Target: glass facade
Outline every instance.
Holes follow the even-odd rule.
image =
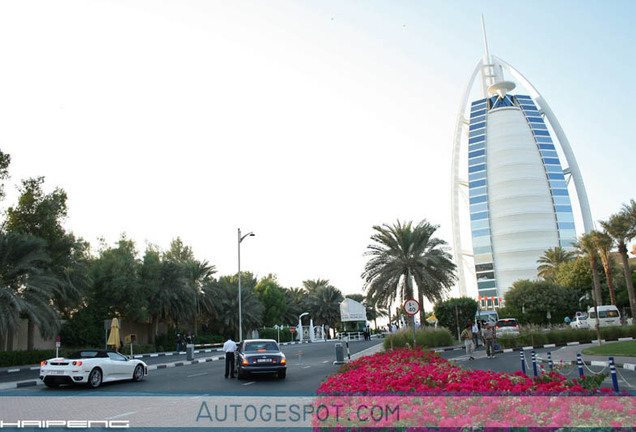
[[[468,168],[470,215],[475,271],[479,296],[497,297],[503,294],[498,290],[496,277],[497,266],[493,258],[491,227],[489,215],[488,184],[487,170],[488,160],[487,127],[489,112],[496,109],[513,107],[521,110],[527,122],[541,157],[552,200],[555,225],[558,231],[559,246],[571,248],[576,239],[572,207],[562,166],[546,124],[537,107],[530,96],[522,95],[505,95],[504,97],[496,96],[472,102],[470,114],[468,152]]]

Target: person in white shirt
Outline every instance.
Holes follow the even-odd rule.
[[[235,378],[235,352],[237,349],[237,344],[233,341],[231,337],[228,337],[228,340],[224,343],[223,348],[224,353],[225,351],[225,378],[228,378],[229,375],[231,378]]]

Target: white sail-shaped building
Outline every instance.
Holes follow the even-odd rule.
[[[576,238],[573,198],[576,197],[584,232],[589,232],[593,225],[589,205],[582,178],[570,145],[562,129],[547,103],[533,85],[512,66],[489,53],[484,30],[484,55],[475,68],[462,98],[456,126],[451,173],[452,189],[453,240],[460,294],[500,299],[517,279],[537,279],[537,260],[551,247],[571,248]],[[470,100],[476,92],[476,85],[481,96]],[[573,187],[567,188],[571,180]]]

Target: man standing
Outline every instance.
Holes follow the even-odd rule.
[[[231,378],[235,378],[235,353],[237,346],[235,342],[229,336],[228,339],[223,346],[223,350],[225,353],[225,378],[228,378],[229,375]]]
[[[475,349],[479,347],[480,331],[478,324],[478,321],[475,321],[472,325],[473,341],[475,345],[474,347]]]
[[[460,337],[464,342],[467,356],[469,360],[474,360],[473,354],[474,350],[473,338],[472,329],[472,325],[469,323],[467,323],[464,329],[461,333]]]
[[[496,330],[491,322],[488,322],[483,330],[482,329],[483,334],[483,338],[486,351],[486,355],[490,358],[495,358],[494,353],[494,349],[496,337]]]

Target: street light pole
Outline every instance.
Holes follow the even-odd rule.
[[[241,281],[240,252],[240,247],[241,243],[246,237],[251,236],[255,236],[254,232],[250,232],[242,237],[241,233],[241,229],[239,227],[238,232],[238,292],[239,326],[239,342],[242,341],[242,316]]]

